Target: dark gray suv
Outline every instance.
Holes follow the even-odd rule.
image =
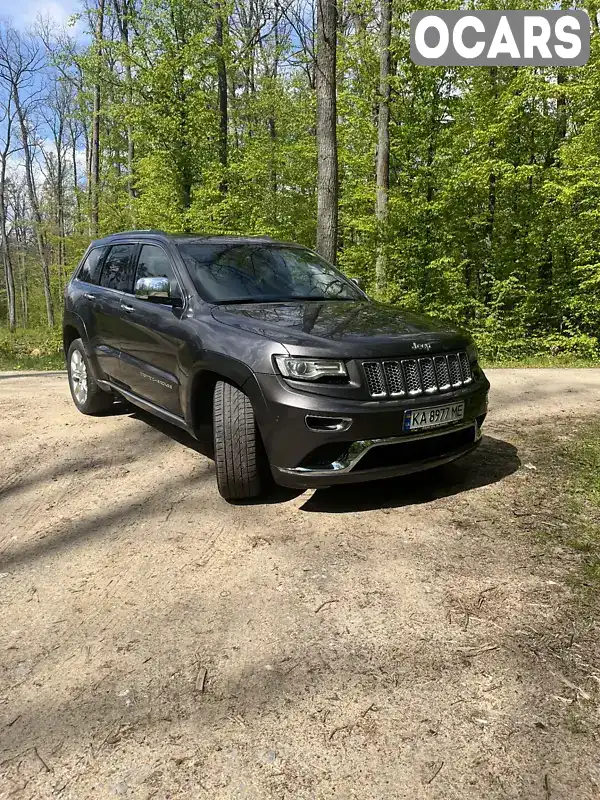
[[[272,475],[277,483],[294,488],[323,487],[392,476],[433,467],[465,455],[478,445],[487,408],[488,381],[477,363],[476,350],[469,335],[431,319],[370,300],[358,286],[308,248],[265,238],[166,234],[159,231],[132,231],[93,241],[65,291],[64,343],[71,393],[77,408],[87,415],[105,411],[118,395],[195,435],[208,424],[212,425],[219,492],[228,500],[256,497]]]

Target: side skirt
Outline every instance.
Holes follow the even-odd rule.
[[[186,423],[184,419],[158,406],[151,402],[141,398],[137,395],[125,389],[118,385],[106,380],[97,380],[98,385],[105,390],[114,392],[122,396],[130,402],[143,410],[148,412],[176,426],[181,428],[195,438],[195,434],[192,428]]]

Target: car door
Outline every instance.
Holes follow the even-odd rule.
[[[121,307],[123,296],[131,293],[133,286],[134,257],[137,249],[136,243],[125,242],[112,244],[103,260],[99,283],[90,293],[90,314],[93,320],[93,338],[91,344],[103,373],[116,383],[120,383],[122,374],[120,360],[124,328],[122,321],[123,313]]]
[[[103,259],[108,250],[108,246],[97,246],[90,248],[75,275],[69,289],[71,311],[82,321],[85,343],[91,355],[95,357],[95,352],[98,342],[96,327],[95,306],[99,296],[98,289]],[[106,377],[104,374],[98,377]]]
[[[171,302],[132,296],[123,300],[123,319],[126,329],[123,339],[121,359],[122,379],[136,395],[179,417],[183,417],[180,393],[179,352],[183,343],[181,318],[183,302],[183,293],[171,257],[161,245],[153,243],[145,243],[140,246],[134,283],[142,277],[168,277],[170,284]]]

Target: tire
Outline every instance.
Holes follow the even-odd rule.
[[[261,476],[266,464],[252,406],[248,397],[238,388],[227,382],[219,381],[215,387],[213,401],[213,425],[214,447],[218,489],[222,497],[228,501],[243,500],[257,497],[261,492],[262,485]]]
[[[75,339],[70,346],[67,355],[67,369],[71,394],[74,404],[81,413],[88,415],[95,415],[106,411],[113,405],[114,396],[102,390],[95,380],[81,339]]]

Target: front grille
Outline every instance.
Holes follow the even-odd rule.
[[[458,388],[472,382],[472,373],[467,352],[462,351],[457,353],[412,359],[377,361],[364,361],[363,366],[368,391],[371,397],[378,398],[407,396],[412,397],[424,394],[433,394]]]

